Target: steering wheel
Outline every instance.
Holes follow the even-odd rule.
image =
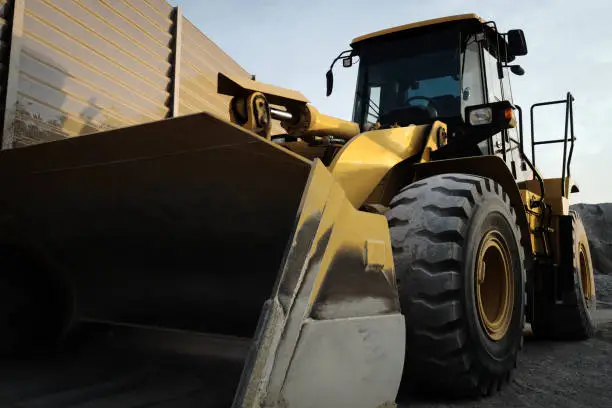
[[[435,102],[431,98],[424,96],[414,96],[407,99],[404,103],[408,104],[412,107],[420,108],[428,112],[431,118],[438,118],[438,108]],[[424,100],[429,103],[425,106],[417,105],[413,105],[408,103],[414,100]]]

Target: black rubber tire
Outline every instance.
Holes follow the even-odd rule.
[[[500,389],[508,381],[517,361],[517,355],[522,344],[525,301],[525,254],[520,242],[520,232],[509,198],[500,185],[489,179],[468,174],[445,174],[431,177],[409,185],[401,190],[392,201],[386,216],[390,227],[396,275],[398,280],[401,307],[406,321],[406,348],[404,372],[400,392],[445,394],[445,396],[476,397],[490,394]],[[514,300],[509,327],[504,337],[497,341],[490,340],[480,322],[476,302],[475,259],[481,239],[491,230],[499,230],[509,251],[514,282]]]
[[[573,265],[573,290],[567,294],[563,304],[556,304],[545,299],[535,299],[536,304],[533,322],[531,324],[533,333],[536,338],[548,340],[584,340],[590,338],[595,334],[596,326],[593,316],[596,309],[596,296],[594,292],[588,301],[584,296],[582,280],[580,276],[580,260],[579,249],[582,244],[586,250],[586,259],[589,269],[593,273],[593,266],[586,232],[581,219],[575,211],[571,210],[568,214],[572,217]]]

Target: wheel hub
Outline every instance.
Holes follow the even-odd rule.
[[[583,295],[585,299],[587,307],[590,307],[590,303],[588,301],[591,297],[592,290],[591,283],[591,272],[587,261],[587,257],[586,248],[581,244],[579,248],[579,269],[582,286]]]
[[[501,235],[495,231],[488,232],[481,242],[477,258],[476,269],[476,297],[480,322],[491,340],[498,341],[504,337],[510,325],[514,303],[514,281],[512,277],[511,261],[508,249]]]

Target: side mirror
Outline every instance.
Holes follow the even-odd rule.
[[[516,75],[521,76],[525,74],[525,70],[519,65],[511,65],[510,68],[511,72]]]
[[[517,29],[513,30],[509,30],[507,34],[508,48],[508,54],[515,56],[522,56],[527,54],[527,46],[523,30]]]
[[[333,73],[331,69],[327,71],[326,76],[326,96],[330,96],[332,92],[333,88]]]
[[[342,59],[343,67],[351,67],[353,62],[352,60],[353,54],[353,50],[345,50],[338,55],[333,61],[326,75],[326,96],[330,96],[333,90],[333,75],[332,70],[336,62]]]

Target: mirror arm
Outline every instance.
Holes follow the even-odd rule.
[[[336,62],[343,58],[351,56],[351,55],[353,52],[353,50],[347,50],[343,51],[335,58],[330,66],[329,70],[332,70]]]
[[[330,96],[332,91],[333,85],[333,73],[332,71],[335,64],[338,60],[348,57],[353,55],[353,50],[345,50],[340,53],[333,61],[329,69],[326,74],[327,82],[327,87],[326,96]]]

